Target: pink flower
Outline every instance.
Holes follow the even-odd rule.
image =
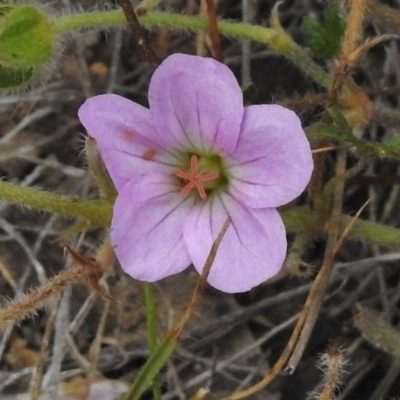
[[[227,217],[232,220],[218,251],[207,282],[225,292],[241,292],[246,291],[275,275],[281,269],[286,253],[286,236],[282,221],[275,208],[287,203],[301,194],[309,181],[313,167],[311,150],[298,118],[293,112],[278,105],[257,105],[244,107],[241,90],[232,72],[224,65],[211,59],[178,54],[167,58],[155,72],[151,80],[149,91],[150,110],[117,95],[101,95],[88,99],[79,110],[80,121],[97,141],[100,153],[118,192],[111,228],[111,240],[123,270],[136,279],[152,282],[182,271],[192,263],[200,273],[211,247]]]

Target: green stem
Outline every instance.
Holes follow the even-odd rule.
[[[157,317],[156,312],[156,306],[154,292],[152,283],[145,283],[144,286],[145,297],[146,313],[147,336],[150,352],[150,356],[153,356],[156,352],[158,348],[157,327],[156,321]],[[158,375],[156,375],[153,380],[152,384],[153,396],[154,400],[161,400],[161,390],[159,382]]]
[[[112,205],[102,200],[82,200],[37,189],[23,187],[0,180],[0,200],[12,204],[34,209],[40,211],[51,212],[71,217],[80,218],[88,221],[94,226],[110,226],[112,215]],[[370,243],[388,246],[400,246],[400,229],[362,220],[358,220],[354,225],[349,235],[349,239],[366,241]],[[315,213],[305,208],[296,207],[290,210],[281,212],[284,223],[288,232],[295,233],[304,232],[302,233],[319,234],[324,232],[330,227],[326,227],[324,221],[320,221]],[[341,229],[343,230],[351,221],[352,216],[342,215],[341,220]]]
[[[181,319],[173,331],[168,334],[154,353],[149,358],[136,377],[131,387],[123,400],[138,400],[143,392],[151,385],[161,369],[174,350],[178,342],[180,336],[195,308],[199,299],[199,292],[203,284],[207,279],[221,242],[230,224],[230,220],[228,217],[211,248],[203,269],[195,288],[190,302]]]
[[[372,244],[376,244],[386,246],[400,246],[400,229],[376,223],[366,221],[358,219],[354,224],[347,239],[364,241]],[[291,233],[302,233],[319,234],[329,232],[329,227],[325,221],[319,220],[317,214],[305,208],[297,207],[287,211],[281,212],[281,216],[285,225],[287,231]],[[353,217],[346,215],[342,215],[340,225],[340,234],[351,222]]]
[[[279,54],[284,56],[292,61],[317,82],[324,87],[330,89],[332,82],[331,76],[320,67],[281,29],[276,29],[253,25],[223,21],[218,21],[219,32],[223,35],[235,38],[255,41],[269,45]],[[54,20],[56,32],[60,34],[66,32],[77,29],[94,27],[97,28],[127,24],[123,12],[115,9],[114,11],[96,12],[81,14],[70,15]],[[191,16],[157,12],[151,12],[140,17],[141,23],[149,27],[159,26],[196,31],[209,32],[209,24],[207,19],[199,16]]]
[[[99,12],[101,11],[78,14],[72,14],[65,16],[60,17],[54,20],[53,23],[55,28],[55,32],[59,34],[65,33],[73,30],[87,28],[101,28],[118,25],[122,25],[126,24],[126,20],[125,16],[121,10],[112,10],[114,11]]]
[[[4,201],[8,203],[14,204],[37,210],[56,213],[71,217],[78,217],[89,221],[96,226],[110,226],[112,211],[112,205],[100,200],[82,200],[37,189],[19,186],[8,182],[0,181],[0,201]]]

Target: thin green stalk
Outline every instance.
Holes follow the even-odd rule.
[[[126,20],[122,11],[118,10],[108,11],[94,12],[82,14],[73,14],[61,17],[53,21],[57,33],[63,33],[78,29],[94,27],[98,28],[126,24]],[[186,30],[209,32],[209,24],[207,18],[196,16],[192,16],[158,12],[151,12],[139,17],[141,23],[150,27],[155,26],[169,27],[173,29],[188,29]],[[218,26],[221,34],[242,39],[255,40],[253,41],[268,43],[277,34],[276,30],[255,25],[223,21],[219,21]]]
[[[102,11],[65,15],[53,20],[55,32],[59,34],[66,33],[72,30],[90,28],[103,28],[118,25],[126,25],[126,20],[125,16],[121,10],[114,10],[112,11]]]
[[[153,284],[149,283],[145,283],[144,286],[145,297],[146,313],[147,337],[149,347],[150,351],[150,356],[153,356],[156,352],[158,348],[157,327],[157,323],[156,304],[155,300]],[[157,373],[153,380],[152,387],[154,400],[161,400],[161,391],[158,374]]]
[[[282,29],[268,28],[254,25],[224,21],[219,21],[218,26],[220,34],[240,39],[250,40],[263,43],[269,45],[278,53],[286,57],[292,61],[322,86],[327,88],[331,87],[332,81],[331,76],[315,63]],[[74,14],[58,18],[54,22],[56,32],[60,34],[72,30],[92,27],[97,28],[126,24],[125,15],[119,10],[112,11],[96,12],[81,14]],[[209,24],[206,18],[195,16],[182,15],[158,12],[152,12],[144,15],[139,18],[141,23],[146,26],[151,27],[158,26],[169,27],[173,29],[184,29],[199,32],[197,31],[209,32]]]
[[[203,283],[207,280],[209,273],[216,256],[220,244],[230,224],[229,217],[225,222],[222,228],[212,246],[194,291],[189,305],[181,319],[173,331],[168,334],[153,354],[152,354],[138,374],[127,394],[123,398],[123,400],[138,400],[145,390],[153,383],[154,379],[158,374],[160,370],[171,355],[176,347],[180,336],[195,308],[199,299],[199,292]]]
[[[289,35],[285,34],[287,36],[286,40],[291,42],[289,46],[285,46],[280,49],[278,47],[279,43],[275,46],[271,44],[275,51],[290,60],[306,74],[323,87],[329,89],[332,85],[333,81],[331,75],[327,73],[317,64],[309,57],[306,55],[305,51],[292,40]],[[343,89],[345,94],[348,94],[349,90],[345,85]],[[280,38],[282,43],[284,38]]]
[[[102,200],[83,200],[53,193],[38,189],[22,187],[12,183],[5,182],[0,180],[0,201],[41,211],[50,212],[70,217],[80,218],[86,220],[94,226],[105,227],[110,225],[112,216],[112,205]],[[362,220],[358,220],[354,225],[348,237],[349,239],[360,240],[376,244],[390,246],[398,246],[400,243],[400,229]],[[306,233],[323,233],[325,225],[325,221],[320,221],[318,217],[314,212],[301,207],[297,207],[290,210],[281,212],[282,219],[288,232],[295,233],[301,232]],[[351,222],[352,216],[341,215],[341,224],[342,230]]]
[[[400,229],[380,224],[359,219],[354,224],[347,237],[349,240],[359,240],[374,244],[386,246],[400,246]],[[319,219],[317,214],[305,208],[297,207],[287,211],[281,212],[281,216],[283,220],[286,230],[291,233],[303,233],[318,234],[326,232],[330,228],[326,222]],[[342,233],[347,226],[352,223],[352,217],[347,215],[342,215],[340,219],[340,232]]]
[[[29,188],[6,182],[0,180],[0,201],[18,205],[37,210],[61,214],[65,216],[81,218],[87,220],[92,224],[96,226],[109,226],[112,214],[112,205],[100,200],[83,200],[53,193],[34,188]]]

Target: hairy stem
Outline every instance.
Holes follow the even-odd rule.
[[[329,88],[332,83],[332,77],[319,66],[281,29],[268,28],[247,24],[224,21],[218,21],[218,31],[222,35],[264,43],[272,47],[277,53],[287,57],[318,83],[324,87]],[[99,28],[125,24],[126,22],[123,12],[118,10],[113,11],[95,12],[80,14],[75,14],[64,16],[54,20],[55,28],[56,32],[60,34],[73,30],[92,27]],[[182,15],[157,12],[150,12],[139,17],[140,22],[145,26],[151,27],[158,26],[169,27],[173,29],[179,29],[195,31],[210,32],[210,27],[208,19],[203,17]]]
[[[87,220],[95,226],[109,226],[111,219],[112,209],[112,205],[100,200],[83,200],[53,193],[34,188],[29,188],[6,182],[0,180],[0,201],[4,201],[11,204],[14,204],[37,210],[56,213],[71,217],[77,217]]]

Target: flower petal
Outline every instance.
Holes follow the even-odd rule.
[[[300,195],[305,188],[310,179],[313,168],[313,163],[310,145],[305,135],[298,117],[292,111],[277,105],[258,105],[245,108],[242,130],[235,152],[226,161],[230,176],[230,189],[232,194],[250,207],[262,208],[267,207],[276,207],[287,203]]]
[[[284,226],[278,212],[274,209],[248,209],[227,194],[196,205],[190,213],[184,224],[184,239],[194,266],[201,273],[212,245],[229,215],[231,223],[220,245],[208,279],[209,284],[222,291],[231,293],[247,291],[276,274],[282,266],[286,253],[286,238]]]
[[[231,153],[235,148],[240,130],[240,126],[243,116],[243,100],[241,90],[232,72],[224,65],[212,59],[198,57],[181,54],[174,54],[167,58],[154,73],[149,88],[149,97],[150,109],[154,119],[154,123],[164,143],[178,149],[200,149],[207,152],[209,151],[218,152],[222,155]]]
[[[121,190],[114,205],[114,212],[111,229],[111,241],[115,248],[115,252],[123,270],[134,278],[145,281],[152,282],[182,271],[191,263],[183,238],[183,227],[184,221],[192,207],[193,202],[191,198],[182,196],[180,192],[169,181],[169,177],[154,174],[150,177],[145,177],[138,185],[133,181],[128,182]]]
[[[79,109],[78,114],[81,121],[91,136],[95,138],[101,155],[109,173],[115,185],[118,190],[135,175],[143,175],[149,172],[162,172],[165,168],[165,164],[173,164],[173,157],[158,145],[158,135],[151,121],[151,115],[149,110],[129,100],[117,95],[110,94],[96,96],[87,100]]]

